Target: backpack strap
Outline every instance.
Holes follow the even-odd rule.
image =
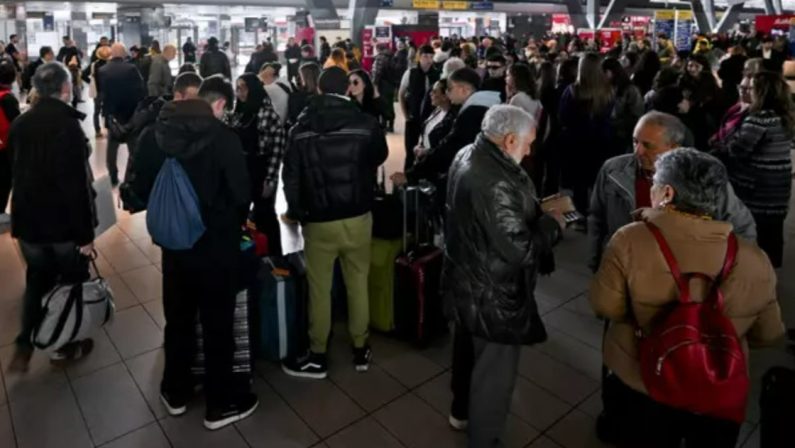
[[[726,257],[721,271],[715,279],[713,286],[713,292],[712,296],[715,297],[717,308],[722,310],[723,306],[723,295],[720,289],[721,284],[730,274],[733,269],[735,263],[738,250],[738,242],[735,234],[732,232],[728,236]]]
[[[686,303],[691,301],[688,281],[682,274],[677,261],[673,253],[659,228],[654,224],[650,222],[646,222],[646,225],[653,235],[668,265],[672,275],[677,284],[681,302]]]

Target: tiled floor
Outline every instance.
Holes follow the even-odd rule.
[[[0,366],[0,447],[40,448],[103,447],[113,448],[206,447],[241,447],[422,448],[465,447],[465,436],[448,429],[446,415],[451,397],[449,390],[451,341],[445,337],[421,352],[385,336],[373,335],[374,365],[366,375],[353,372],[344,326],[338,326],[331,350],[330,378],[325,381],[302,381],[287,377],[274,364],[258,363],[254,386],[262,405],[252,418],[217,432],[208,432],[202,428],[203,404],[194,402],[189,413],[181,418],[168,418],[158,400],[158,385],[163,366],[162,339],[163,318],[158,248],[148,241],[143,215],[130,216],[120,211],[118,225],[97,240],[99,267],[114,289],[118,310],[115,321],[95,336],[96,348],[89,358],[65,370],[53,369],[42,354],[35,355],[28,375],[9,375],[6,367],[13,351],[12,341],[18,328],[19,301],[24,288],[24,266],[15,244],[8,234],[0,235]],[[551,336],[546,344],[524,349],[506,437],[508,447],[557,448],[603,447],[594,437],[594,420],[601,408],[599,396],[601,325],[592,315],[585,296],[590,275],[585,267],[586,242],[584,236],[570,232],[557,251],[559,270],[550,277],[540,279],[536,294]],[[772,364],[793,365],[793,359],[778,348],[753,353],[752,372],[756,384],[740,446],[759,447],[757,396],[759,377]],[[795,326],[795,252],[790,245],[779,289],[787,321]],[[402,136],[393,134],[389,139],[393,154],[388,164],[390,173],[401,163]],[[104,173],[102,139],[91,161],[97,174]],[[791,218],[787,226],[790,242],[795,236]]]

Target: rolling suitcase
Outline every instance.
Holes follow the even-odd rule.
[[[250,299],[248,290],[244,289],[235,296],[235,305],[233,327],[235,346],[233,365],[233,374],[242,382],[252,382],[253,360],[251,346],[251,332],[252,328],[250,324]],[[196,377],[203,377],[205,373],[205,357],[203,347],[203,333],[201,323],[197,320],[196,326],[197,348],[192,368],[192,374]]]
[[[263,275],[262,288],[258,297],[259,313],[259,322],[258,337],[260,356],[270,361],[279,361],[302,352],[306,347],[306,321],[307,317],[306,306],[306,297],[307,291],[305,271],[301,272],[301,268],[284,257],[268,257],[264,259],[266,266]]]
[[[394,303],[395,271],[395,262],[402,249],[402,240],[385,240],[373,238],[371,245],[371,255],[370,270],[368,278],[368,290],[370,314],[370,327],[375,330],[383,332],[390,332],[394,330]]]
[[[251,353],[256,353],[254,344],[256,340],[254,331],[257,327],[256,312],[252,307],[255,294],[260,288],[257,274],[261,267],[261,261],[256,254],[255,243],[244,235],[241,239],[240,249],[241,249],[236,280],[238,291],[235,297],[235,305],[233,323],[233,333],[235,344],[233,367],[233,373],[239,380],[241,384],[251,383],[253,379],[253,368],[254,358]],[[203,330],[197,314],[197,319],[195,327],[197,341],[193,364],[191,370],[193,375],[199,379],[205,375],[205,363]]]
[[[395,331],[397,336],[418,346],[426,346],[434,336],[441,334],[448,328],[444,317],[440,283],[443,259],[443,251],[427,242],[421,244],[420,228],[422,222],[426,227],[426,237],[433,238],[433,233],[420,205],[420,196],[428,194],[417,187],[405,187],[403,191],[404,212],[403,217],[403,253],[395,259],[394,306]],[[409,243],[408,226],[408,202],[413,195],[415,228],[411,244]]]
[[[795,370],[782,367],[773,367],[764,374],[762,381],[762,389],[760,397],[760,448],[788,448],[795,447]]]

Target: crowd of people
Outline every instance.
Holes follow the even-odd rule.
[[[362,70],[356,45],[341,40],[332,46],[322,37],[320,51],[291,39],[282,58],[265,42],[233,83],[229,59],[212,37],[195,68],[196,48],[190,41],[182,47],[187,63],[175,78],[168,67],[178,48],[153,46],[145,69],[140,60],[141,50],[101,41],[86,72],[95,102],[94,126],[99,136],[101,116],[108,131],[107,159],[109,175],[128,211],[144,211],[164,161],[176,159],[193,185],[205,231],[189,250],[162,249],[163,295],[165,318],[165,367],[160,396],[170,415],[184,414],[195,392],[190,367],[195,346],[194,327],[197,310],[202,325],[207,372],[203,384],[208,407],[204,426],[215,430],[251,415],[259,403],[247,384],[232,375],[234,344],[232,326],[241,229],[249,218],[269,239],[273,256],[281,255],[279,224],[301,224],[308,285],[308,348],[282,362],[288,375],[317,379],[327,377],[333,270],[338,258],[348,297],[348,320],[355,370],[365,372],[373,355],[369,345],[368,280],[377,171],[389,154],[385,133],[394,131],[397,106],[404,120],[405,168],[391,177],[396,188],[428,181],[436,187],[432,213],[442,225],[444,264],[440,285],[454,330],[451,427],[468,431],[470,447],[502,446],[522,346],[545,342],[547,335],[534,298],[536,277],[554,272],[554,248],[568,225],[562,210],[544,208],[544,197],[565,192],[586,219],[573,224],[588,235],[589,251],[582,260],[595,272],[589,299],[597,315],[609,322],[604,341],[603,427],[622,428],[608,435],[618,446],[694,446],[735,447],[741,423],[675,407],[653,398],[642,374],[639,333],[647,332],[691,288],[667,272],[674,256],[687,272],[704,272],[693,295],[707,301],[711,288],[702,277],[721,282],[722,309],[743,348],[773,343],[785,334],[776,294],[776,269],[783,264],[784,220],[790,209],[795,108],[786,72],[795,68],[778,41],[767,37],[696,36],[692,49],[676,51],[666,35],[655,41],[626,39],[600,55],[601,43],[566,35],[520,43],[512,38],[434,38],[421,45],[405,41],[379,45],[372,70]],[[22,114],[11,90],[20,68],[12,47],[0,62],[0,108],[11,130],[0,129],[0,203],[5,205],[12,190],[10,222],[28,266],[23,322],[12,367],[24,371],[34,350],[29,339],[39,316],[41,297],[57,282],[87,279],[96,220],[88,159],[92,149],[79,123],[86,117],[73,107],[80,54],[68,40],[57,56],[45,46],[23,86],[35,93],[30,110]],[[90,339],[63,347],[52,360],[66,363],[91,351]],[[132,156],[122,180],[116,166],[116,153],[125,142]],[[277,216],[275,196],[281,180],[289,209]],[[727,252],[735,262],[719,276]]]

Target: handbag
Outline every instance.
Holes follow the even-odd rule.
[[[117,220],[116,209],[110,178],[106,175],[94,181],[92,186],[96,194],[94,201],[98,224],[95,227],[95,237],[96,239],[116,224]]]
[[[58,284],[42,300],[42,317],[34,329],[32,339],[32,343],[36,348],[48,351],[56,351],[69,343],[86,339],[97,329],[111,321],[115,312],[115,305],[110,287],[98,271],[95,261],[95,256],[91,256],[90,261],[96,274],[96,278],[78,284]]]

